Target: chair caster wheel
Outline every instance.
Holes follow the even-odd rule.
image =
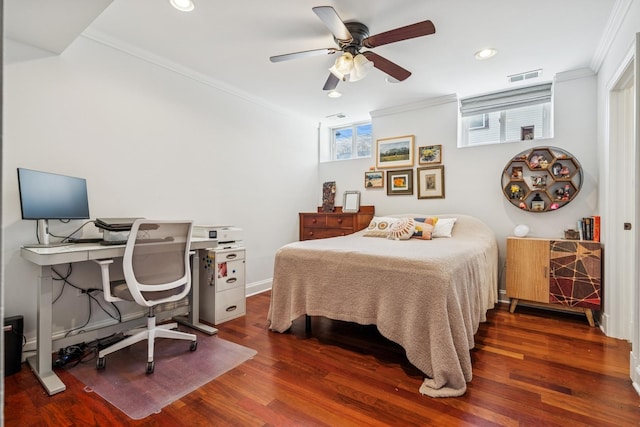
[[[154,372],[154,362],[152,361],[147,363],[146,374],[150,374]]]
[[[190,347],[190,351],[196,351],[197,347],[197,341],[192,341]]]
[[[96,364],[96,368],[100,370],[100,369],[104,369],[106,365],[106,361],[105,357],[101,357],[97,359]]]

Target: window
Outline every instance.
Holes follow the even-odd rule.
[[[332,160],[338,160],[353,159],[371,157],[372,153],[372,124],[368,122],[333,128],[331,130],[331,144]]]
[[[486,144],[492,144],[534,139],[548,138],[552,137],[552,122],[551,105],[552,87],[551,83],[538,85],[462,99],[460,103],[460,133],[458,143],[459,148]]]

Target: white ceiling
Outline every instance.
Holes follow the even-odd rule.
[[[212,84],[329,124],[325,117],[341,112],[348,115],[347,121],[367,119],[369,112],[454,93],[463,96],[508,88],[507,75],[538,69],[544,70],[540,81],[550,81],[557,72],[597,67],[601,44],[611,30],[610,16],[615,10],[616,0],[344,0],[340,1],[294,0],[241,0],[233,1],[195,0],[195,10],[189,13],[177,11],[165,0],[5,0],[5,29],[7,37],[59,54],[80,33],[186,72]],[[368,25],[371,35],[428,19],[435,24],[436,34],[377,47],[372,50],[412,72],[412,76],[398,84],[386,83],[382,72],[375,69],[362,81],[337,85],[343,96],[337,99],[328,98],[322,88],[336,55],[318,56],[277,63],[269,62],[269,56],[311,49],[336,47],[332,35],[312,10],[313,6],[333,6],[343,21],[356,20]],[[472,55],[485,46],[496,48],[499,53],[492,59],[477,62]]]

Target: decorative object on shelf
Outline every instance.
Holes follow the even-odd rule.
[[[528,226],[524,224],[518,224],[514,229],[514,235],[518,237],[523,237],[527,236],[530,230]]]
[[[534,126],[525,126],[521,127],[521,140],[533,140],[534,138]]]
[[[360,203],[360,191],[345,191],[343,197],[342,212],[347,213],[356,213],[359,211]]]
[[[445,198],[444,175],[444,165],[436,166],[419,168],[417,169],[418,191],[417,198],[419,199]]]
[[[546,175],[535,175],[531,177],[532,181],[534,187],[543,189],[546,188]]]
[[[406,169],[404,170],[396,170],[387,172],[387,195],[413,195],[413,169]]]
[[[399,137],[380,139],[376,141],[376,168],[389,168],[412,167],[414,163],[414,135],[408,135]]]
[[[564,206],[576,197],[583,183],[583,172],[580,164],[573,155],[562,149],[554,147],[542,146],[529,149],[517,154],[508,162],[503,171],[501,182],[503,193],[512,205],[525,211],[542,212],[554,211]]]
[[[523,168],[518,166],[515,166],[511,168],[511,177],[516,180],[524,178],[523,177]]]
[[[367,171],[365,173],[364,184],[365,188],[369,189],[376,188],[384,188],[384,171]]]
[[[322,206],[324,212],[333,212],[335,208],[335,201],[336,185],[335,181],[331,181],[323,183],[323,199]]]
[[[544,211],[545,206],[544,202],[545,201],[541,198],[540,193],[536,193],[531,202],[531,210],[539,212],[540,211]]]
[[[442,162],[442,145],[432,145],[428,146],[419,147],[418,150],[419,161],[417,162],[421,165],[430,164],[438,164]]]

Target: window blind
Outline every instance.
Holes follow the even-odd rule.
[[[522,107],[550,102],[552,94],[552,83],[546,83],[533,86],[523,87],[506,91],[497,92],[463,99],[460,100],[460,111],[462,117],[466,117],[498,111]]]

